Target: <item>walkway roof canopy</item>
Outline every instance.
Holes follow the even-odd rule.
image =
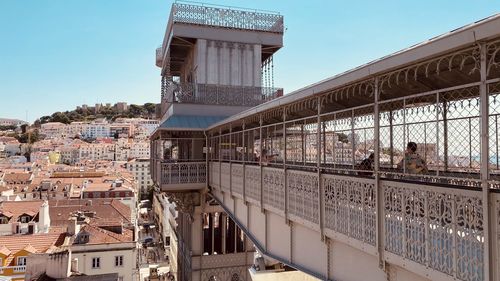
[[[323,108],[327,111],[335,111],[374,103],[373,90],[375,76],[379,79],[380,100],[388,100],[410,95],[444,89],[479,81],[479,51],[478,43],[491,41],[497,36],[500,29],[500,14],[497,14],[436,37],[329,78],[300,89],[278,98],[237,114],[210,126],[210,130],[233,122],[251,118],[254,122],[257,114],[269,112],[285,105],[292,107],[288,113],[294,118],[304,117],[315,114],[315,105],[310,101],[318,96],[324,96],[326,101]],[[489,70],[488,78],[500,76],[500,68],[496,65]],[[500,55],[496,52],[492,55],[495,62]],[[294,107],[294,105],[308,103],[310,108],[308,106]],[[500,44],[495,41],[490,45]],[[252,122],[246,121],[247,126]]]

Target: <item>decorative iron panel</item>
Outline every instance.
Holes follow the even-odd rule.
[[[220,185],[222,190],[228,192],[230,191],[230,181],[231,165],[230,163],[222,162],[221,165],[221,181]]]
[[[375,245],[376,237],[376,199],[374,185],[374,181],[369,179],[358,179],[350,177],[329,175],[322,175],[325,205],[325,227],[371,245]]]
[[[166,97],[170,102],[219,105],[255,106],[278,97],[284,92],[281,88],[257,87],[253,86],[238,86],[211,84],[189,83],[185,83],[169,82],[165,89]]]
[[[261,194],[260,184],[261,180],[260,166],[248,165],[246,166],[245,167],[245,194],[246,198],[252,199],[256,201],[256,202],[260,202]]]
[[[215,7],[213,6],[203,6],[180,3],[173,3],[173,22],[180,23],[218,27],[233,29],[251,30],[268,32],[282,34],[284,29],[283,15],[269,13],[265,13],[254,11],[237,9]]]
[[[213,166],[213,175],[212,173],[213,186],[221,188],[220,187],[220,162],[212,162]]]
[[[206,182],[206,162],[180,162],[178,163],[161,163],[161,174],[162,184],[181,184],[198,183],[202,183]]]
[[[307,221],[317,224],[319,223],[319,194],[318,175],[314,173],[289,170],[288,169],[287,174],[288,202],[288,212],[293,215],[297,216]]]
[[[234,162],[231,166],[231,184],[232,192],[243,196],[243,188],[244,172],[243,165],[241,164],[234,164]]]
[[[460,280],[473,281],[483,280],[483,258],[484,244],[483,221],[483,210],[480,192],[471,192],[427,186],[418,186],[397,182],[383,182],[385,218],[385,246],[386,250],[418,263],[429,266],[437,270],[455,277]]]
[[[262,182],[263,186],[263,203],[282,211],[286,210],[284,207],[285,189],[285,183],[284,170],[280,169],[265,167],[263,170]]]

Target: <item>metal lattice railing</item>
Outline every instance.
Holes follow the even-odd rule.
[[[479,95],[479,88],[474,86],[455,90],[447,91],[384,102],[380,103],[380,163],[385,175],[391,175],[391,177],[415,179],[426,181],[436,181],[436,177],[457,179],[454,183],[466,185],[478,186],[480,162],[479,140],[480,136]],[[406,144],[413,141],[417,147],[416,154],[424,162],[426,167],[419,170],[412,166],[416,160],[408,156]]]
[[[172,22],[198,25],[202,25],[235,29],[262,31],[282,34],[284,30],[284,25],[283,16],[276,13],[266,13],[253,10],[234,9],[229,7],[222,7],[202,5],[194,5],[182,3],[174,3],[172,8],[173,12]]]
[[[255,106],[271,100],[283,95],[283,89],[279,88],[258,87],[250,86],[238,86],[211,84],[189,83],[178,83],[170,81],[164,86],[163,95],[162,96],[165,101],[171,103],[192,103],[199,104],[222,105],[249,106]]]
[[[180,162],[178,163],[161,163],[161,184],[182,184],[205,183],[206,181],[206,162]]]

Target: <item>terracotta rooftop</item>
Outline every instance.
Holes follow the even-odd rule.
[[[24,249],[30,252],[45,253],[54,246],[59,246],[63,244],[65,239],[65,233],[50,233],[46,234],[12,235],[0,236],[0,243],[3,247],[1,249],[6,248],[11,253],[6,260],[6,265],[11,265],[15,253],[16,253]]]
[[[88,184],[86,188],[85,187],[84,192],[104,191],[131,191],[131,189],[124,186],[123,185],[119,187],[112,187],[112,183],[90,183],[92,184]]]
[[[121,225],[122,223],[127,224],[131,223],[131,212],[130,208],[119,200],[115,199],[66,199],[62,200],[49,200],[49,213],[51,220],[51,226],[67,226],[69,218],[74,214],[75,214],[79,211],[84,212],[96,212],[92,220],[95,224],[104,225]]]
[[[1,245],[0,248],[0,254],[5,255],[3,256],[7,256],[10,255],[11,251],[6,247],[3,245]]]
[[[29,216],[34,216],[38,213],[40,208],[44,201],[4,201],[0,203],[0,213],[10,218],[10,222],[14,222],[18,220],[19,216],[26,214],[31,215]]]
[[[23,183],[28,183],[32,175],[32,173],[26,173],[18,172],[16,173],[6,173],[4,176],[3,180],[8,184]]]
[[[81,227],[80,231],[88,232],[89,236],[89,242],[85,244],[97,244],[112,243],[133,242],[133,231],[125,228],[122,230],[122,234],[120,234],[106,230],[97,226],[87,224]]]

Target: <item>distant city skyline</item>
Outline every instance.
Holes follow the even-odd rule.
[[[85,104],[126,102],[132,104],[157,103],[160,99],[160,74],[154,63],[155,49],[161,44],[172,1],[155,0],[145,1],[92,0],[80,1],[46,0],[29,0],[25,1],[0,1],[0,33],[2,40],[0,47],[0,117],[22,119],[31,122],[40,117],[58,111],[72,110],[78,105]],[[418,2],[390,1],[378,2],[366,1],[362,3],[331,1],[237,1],[221,0],[208,3],[276,11],[284,15],[286,29],[284,47],[276,55],[274,61],[275,86],[283,87],[288,93],[391,53],[499,12],[500,3],[493,1],[464,1],[459,5],[454,1],[422,1]]]

